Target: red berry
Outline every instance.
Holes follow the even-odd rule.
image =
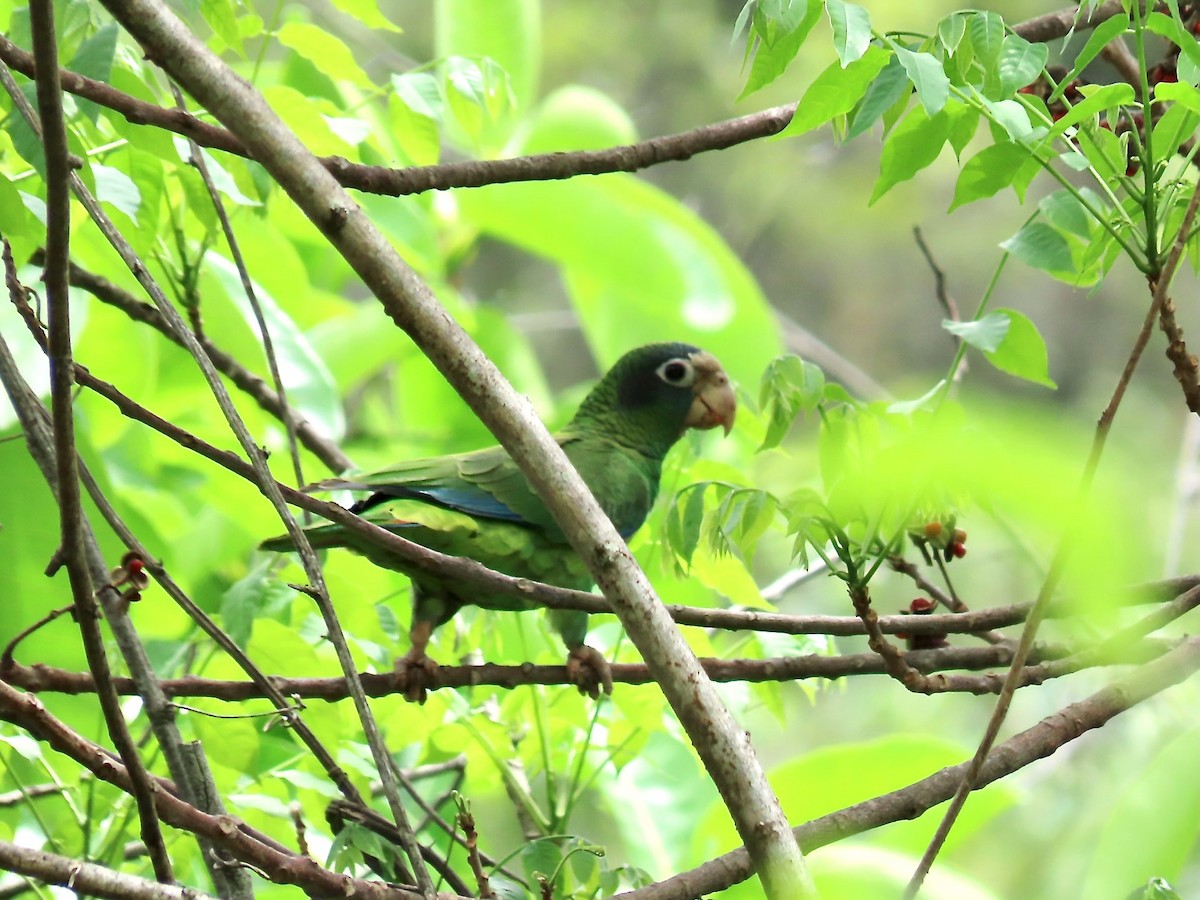
[[[967,550],[963,544],[956,542],[951,545],[951,551],[956,558],[961,558],[965,556],[967,552]]]
[[[144,568],[144,562],[139,558],[134,558],[128,562],[127,567],[128,571],[132,574],[140,573]]]
[[[930,612],[934,609],[934,605],[932,601],[924,597],[917,597],[911,601],[909,611],[914,614],[926,614]]]

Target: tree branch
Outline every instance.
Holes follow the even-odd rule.
[[[47,263],[44,273],[48,302],[49,330],[48,350],[50,366],[53,436],[53,460],[45,459],[51,450],[38,455],[48,466],[43,470],[56,494],[60,518],[60,558],[68,573],[78,623],[88,663],[100,689],[99,700],[109,734],[131,776],[140,823],[141,838],[147,844],[157,880],[167,885],[175,881],[150,792],[150,781],[125,722],[116,693],[111,687],[111,675],[99,623],[100,614],[85,556],[83,514],[76,458],[73,413],[73,365],[66,266],[69,256],[70,202],[71,173],[58,77],[57,44],[52,0],[31,0],[30,24],[38,66],[36,86],[45,159],[47,223]]]
[[[33,878],[47,884],[68,887],[80,894],[116,900],[218,900],[208,894],[199,892],[194,889],[159,883],[115,871],[100,865],[18,845],[0,839],[0,869]]]
[[[1100,728],[1116,716],[1160,692],[1192,676],[1200,667],[1200,638],[1190,638],[1163,657],[1144,666],[1081,701],[1069,705],[997,746],[978,774],[978,786],[988,785],[1056,752],[1061,747],[1092,730]],[[916,819],[935,806],[949,799],[968,773],[969,762],[946,768],[909,786],[817,818],[794,829],[806,852],[896,821]],[[753,874],[748,854],[742,847],[693,869],[644,888],[618,895],[623,900],[682,900],[719,891],[744,880]]]
[[[830,656],[816,654],[758,659],[703,659],[699,660],[713,682],[778,682],[816,678],[833,680],[846,677],[889,674],[884,660],[874,652]],[[1019,686],[1031,686],[1093,666],[1140,664],[1169,652],[1175,644],[1167,640],[1126,640],[1114,646],[1105,641],[1106,654],[1095,653],[1093,648],[1047,644],[1034,647]],[[974,676],[930,675],[953,669],[980,670],[1009,664],[1013,648],[1006,646],[907,651],[905,661],[915,670],[929,675],[926,693],[963,692],[982,695],[998,693],[1003,679],[997,672]],[[485,663],[459,666],[439,666],[430,689],[490,686],[510,689],[529,684],[572,685],[565,665],[505,664]],[[96,690],[91,676],[42,665],[13,663],[0,674],[9,683],[35,693],[88,694]],[[162,680],[163,691],[170,697],[206,697],[231,702],[268,697],[261,685],[251,681],[218,680],[194,676]],[[334,702],[346,699],[348,692],[343,678],[288,678],[276,676],[270,680],[275,689],[296,698]],[[394,673],[359,673],[368,697],[403,695],[403,687]],[[635,685],[654,683],[654,677],[643,663],[613,663],[613,682]],[[129,679],[115,678],[114,685],[119,693],[135,693],[135,687]]]
[[[299,886],[311,897],[352,896],[369,900],[421,900],[422,894],[378,882],[350,878],[324,869],[310,858],[293,853],[254,833],[233,816],[206,814],[173,794],[169,783],[157,779],[152,786],[157,812],[164,822],[207,839],[233,856],[255,867],[274,883]],[[113,755],[82,737],[48,712],[37,698],[17,691],[4,681],[0,681],[0,717],[22,728],[35,738],[84,766],[98,779],[129,793],[132,789],[128,771]]]
[[[559,152],[492,160],[473,160],[399,169],[354,164],[340,157],[322,157],[317,161],[346,188],[391,196],[405,196],[429,191],[474,187],[500,183],[557,180],[579,176],[637,171],[666,162],[687,160],[699,153],[720,150],[780,133],[792,119],[797,104],[791,103],[677,133],[601,150]],[[134,124],[147,124],[180,134],[203,146],[250,158],[256,157],[238,135],[175,109],[167,109],[132,97],[102,83],[63,69],[61,76],[65,89],[115,111]],[[1122,11],[1121,0],[1106,0],[1089,15],[1080,16],[1077,5],[1013,25],[1013,32],[1032,42],[1045,42],[1094,27]],[[16,70],[33,78],[33,57],[0,35],[0,59]]]

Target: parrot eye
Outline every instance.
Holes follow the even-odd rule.
[[[695,379],[695,372],[691,363],[683,359],[675,358],[664,363],[656,370],[656,374],[667,383],[679,387],[690,387]]]

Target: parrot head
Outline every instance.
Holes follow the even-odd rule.
[[[584,400],[574,420],[575,425],[599,426],[612,430],[614,435],[641,443],[650,452],[663,454],[690,428],[705,430],[721,426],[728,435],[734,422],[736,401],[728,376],[714,356],[696,347],[681,343],[656,343],[637,348],[623,355]]]

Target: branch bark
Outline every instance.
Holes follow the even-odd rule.
[[[1144,666],[1081,701],[1069,705],[995,747],[978,775],[978,786],[988,785],[1056,752],[1061,747],[1092,730],[1100,728],[1121,713],[1194,675],[1200,668],[1200,638],[1191,638],[1167,655]],[[794,832],[806,852],[892,822],[919,818],[928,810],[952,797],[970,767],[970,761],[942,770],[911,785],[815,819],[796,828]],[[748,878],[752,872],[749,854],[742,847],[695,868],[644,888],[617,895],[622,900],[683,900],[719,891]]]
[[[81,894],[114,900],[217,900],[210,895],[190,888],[158,883],[123,873],[92,863],[18,845],[0,839],[0,870],[21,874],[47,884],[68,887]]]

